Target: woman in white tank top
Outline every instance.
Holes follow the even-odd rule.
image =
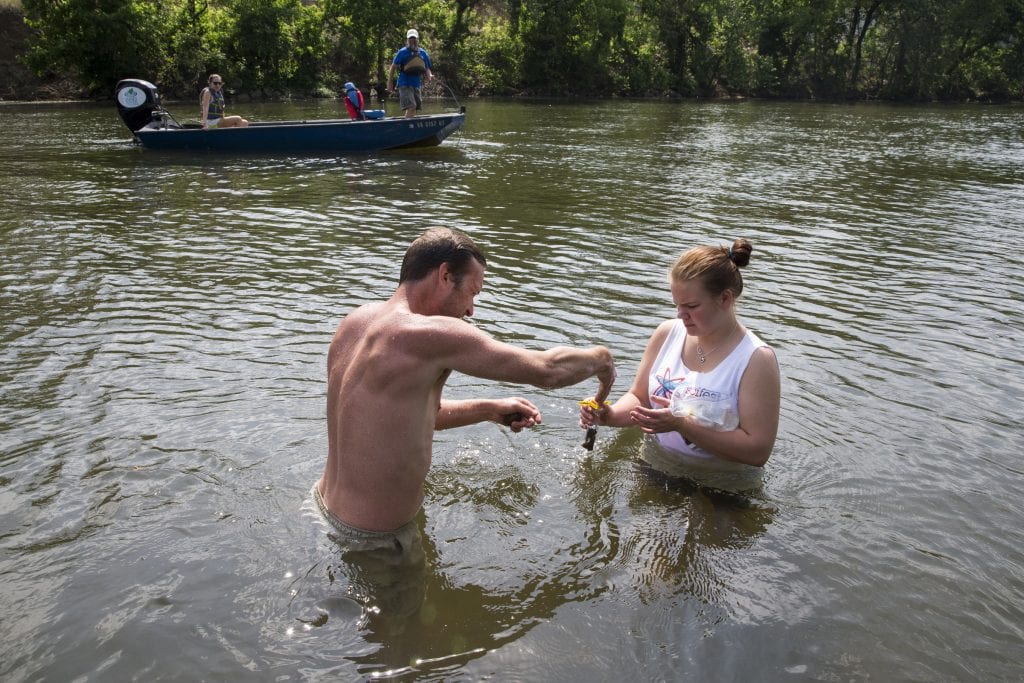
[[[616,427],[636,426],[656,438],[663,448],[693,457],[724,460],[758,466],[764,465],[772,452],[778,428],[780,404],[780,374],[774,351],[738,321],[735,308],[743,286],[740,270],[749,263],[752,247],[746,239],[737,239],[730,248],[703,246],[690,249],[681,255],[672,267],[669,280],[677,317],[660,324],[649,340],[631,389],[610,406],[581,408],[580,426],[606,425]]]

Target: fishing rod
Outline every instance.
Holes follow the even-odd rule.
[[[438,81],[440,85],[446,89],[455,103],[456,109],[461,109],[462,106],[454,92],[444,79],[440,78],[435,78],[434,80]]]

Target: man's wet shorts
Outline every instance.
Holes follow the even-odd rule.
[[[321,515],[331,528],[328,534],[348,553],[369,553],[381,559],[386,555],[394,564],[408,564],[422,561],[424,554],[421,535],[415,519],[411,520],[397,529],[389,531],[374,531],[361,529],[345,523],[328,509],[319,490],[319,481],[312,486],[311,495]]]

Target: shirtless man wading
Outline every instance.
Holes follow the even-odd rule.
[[[329,348],[327,409],[329,450],[325,470],[313,491],[321,511],[336,529],[358,533],[394,532],[409,525],[420,509],[424,495],[423,486],[431,463],[433,431],[488,421],[506,425],[516,432],[542,422],[538,407],[523,398],[451,400],[442,398],[443,386],[452,371],[496,381],[524,383],[548,389],[572,385],[595,375],[600,383],[595,399],[602,402],[610,392],[616,373],[611,353],[602,345],[589,348],[557,347],[542,351],[526,350],[495,340],[462,318],[473,316],[474,299],[482,289],[486,263],[484,255],[467,235],[453,229],[435,228],[426,231],[411,244],[404,256],[397,289],[388,301],[363,305],[341,320]]]

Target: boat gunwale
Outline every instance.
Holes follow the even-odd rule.
[[[405,122],[415,123],[416,121],[435,120],[441,118],[448,118],[465,117],[465,112],[446,112],[442,113],[420,115],[412,118],[400,117],[388,117],[381,119],[354,120],[348,119],[327,119],[264,121],[250,122],[247,127],[240,127],[205,129],[198,125],[176,127],[166,126],[159,122],[154,121],[134,132],[147,134],[160,133],[201,132],[207,133],[225,131],[243,131],[249,129],[312,127],[369,124],[389,124],[393,125]]]

